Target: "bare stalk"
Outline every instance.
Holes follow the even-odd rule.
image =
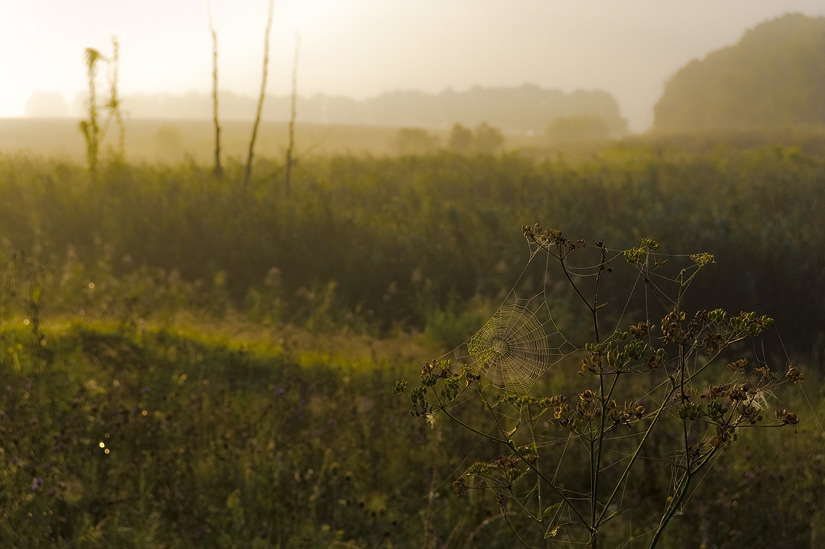
[[[118,143],[114,155],[114,159],[116,163],[123,163],[125,155],[125,129],[120,108],[120,101],[118,95],[119,44],[117,36],[112,35],[111,39],[113,51],[110,61],[111,72],[109,73],[110,93],[110,99],[106,106],[109,112],[109,120],[114,119],[118,129]]]
[[[256,115],[249,147],[244,182],[244,188],[248,185],[251,175],[251,170],[254,152],[254,146],[260,121],[265,94],[268,68],[269,52],[269,38],[272,20],[273,4],[273,0],[269,1],[269,9],[265,34],[264,52],[262,85],[258,103]]]
[[[289,128],[289,142],[286,154],[285,179],[285,195],[289,196],[290,190],[291,174],[293,162],[294,138],[294,127],[296,116],[297,88],[297,78],[298,64],[301,41],[300,34],[296,33],[296,41],[293,66],[292,78],[291,110]]]
[[[95,88],[96,66],[97,61],[102,57],[99,51],[93,48],[85,48],[84,57],[86,64],[89,88],[89,120],[84,120],[80,122],[80,128],[86,142],[87,148],[87,161],[89,170],[94,178],[97,173],[97,168],[99,149],[100,133],[100,129],[97,118],[96,92]]]
[[[211,11],[207,5],[208,16],[210,33],[212,37],[213,47],[213,119],[215,130],[215,150],[214,154],[215,162],[214,173],[217,178],[221,179],[223,175],[223,170],[220,159],[220,139],[221,129],[219,124],[218,111],[218,56],[217,35],[213,25]]]

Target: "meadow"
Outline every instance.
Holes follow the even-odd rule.
[[[396,380],[417,378],[424,363],[461,343],[483,325],[515,282],[529,255],[521,227],[536,222],[561,229],[569,238],[603,242],[613,250],[625,250],[650,237],[675,254],[712,253],[717,261],[692,283],[686,305],[693,309],[721,307],[770,315],[781,338],[759,352],[782,370],[789,360],[805,372],[806,382],[777,392],[782,408],[796,409],[801,421],[794,429],[766,429],[743,436],[706,474],[661,543],[668,547],[817,547],[825,537],[825,453],[823,359],[825,352],[825,262],[821,212],[825,211],[825,145],[818,134],[726,138],[650,137],[559,150],[511,140],[499,155],[464,155],[442,151],[426,155],[397,155],[391,149],[393,132],[373,134],[362,148],[314,149],[294,166],[288,195],[282,159],[260,151],[248,186],[230,145],[224,178],[212,175],[205,131],[191,129],[205,139],[200,157],[127,156],[127,163],[104,162],[99,177],[91,177],[74,152],[51,158],[34,151],[0,154],[0,368],[4,379],[0,407],[0,543],[5,546],[312,547],[512,547],[517,543],[495,497],[481,490],[459,498],[452,484],[475,460],[495,460],[500,451],[446,421],[433,427],[409,415],[409,404],[391,391]],[[648,546],[651,521],[668,489],[671,471],[651,467],[646,475],[629,479],[622,499],[633,512],[622,517],[625,538],[610,540],[617,546]],[[582,323],[575,296],[557,291],[552,312],[573,333]],[[536,390],[565,384],[577,366],[561,363],[549,371]],[[605,294],[622,296],[631,282],[618,269]],[[185,152],[189,129],[165,132]],[[558,474],[576,478],[574,467]]]

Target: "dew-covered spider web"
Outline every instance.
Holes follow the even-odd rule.
[[[540,309],[531,310],[529,300],[522,303],[518,301],[502,305],[479,331],[471,337],[467,344],[469,354],[489,381],[498,386],[525,391],[548,369],[553,361],[549,341],[549,335],[545,329],[546,323],[539,318]]]
[[[786,382],[770,373],[770,356],[761,337],[744,344],[744,312],[726,325],[722,309],[685,314],[684,293],[697,271],[714,259],[708,254],[661,254],[656,242],[643,238],[641,247],[622,250],[609,249],[600,242],[567,241],[559,232],[536,226],[523,228],[529,247],[529,258],[510,289],[501,294],[488,319],[461,345],[441,358],[450,360],[454,368],[426,366],[421,379],[433,386],[433,375],[446,379],[440,392],[433,388],[437,401],[421,407],[433,426],[440,411],[481,437],[479,441],[507,445],[513,452],[492,462],[475,460],[475,448],[469,449],[453,474],[466,470],[453,484],[458,490],[483,488],[517,502],[528,517],[544,517],[536,538],[556,546],[592,546],[595,531],[609,532],[613,539],[626,539],[625,548],[655,536],[670,517],[682,514],[730,439],[721,438],[733,427],[753,427],[773,397],[770,388]],[[657,488],[663,495],[662,522],[632,514],[639,493],[633,483],[649,471],[670,471],[670,478],[657,472]],[[747,357],[731,362],[710,353],[719,337],[734,338],[731,359],[745,355],[757,363],[747,367]],[[544,399],[512,398],[488,391],[489,384],[515,394],[549,395]],[[479,419],[478,408],[465,406],[480,399],[491,422]],[[483,378],[478,385],[472,377],[459,377],[455,365]],[[722,366],[709,383],[703,370],[711,365]],[[717,412],[702,400],[724,404],[725,412]],[[568,376],[576,354],[579,376]],[[534,411],[549,404],[552,414]],[[659,435],[649,438],[655,426]]]
[[[576,350],[575,346],[564,336],[552,312],[552,302],[550,291],[556,281],[552,280],[548,272],[548,255],[544,250],[531,249],[527,264],[499,307],[475,334],[444,358],[450,358],[459,366],[468,365],[471,371],[482,376],[488,382],[509,392],[526,393],[534,383],[554,365]]]

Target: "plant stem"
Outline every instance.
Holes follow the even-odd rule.
[[[261,89],[251,138],[249,146],[244,181],[244,188],[247,188],[251,175],[251,171],[254,152],[254,146],[261,117],[262,108],[265,96],[266,85],[269,54],[269,39],[272,20],[273,4],[273,0],[270,0],[265,36],[263,68],[263,73]]]
[[[294,130],[296,115],[297,89],[297,78],[298,64],[301,41],[300,34],[296,33],[296,41],[293,66],[292,77],[291,112],[289,126],[289,141],[286,155],[285,178],[285,195],[289,196],[290,192],[292,165],[293,167],[294,134]]]
[[[689,467],[678,487],[678,491],[671,500],[659,524],[648,549],[653,549],[657,544],[664,529],[670,521],[686,495],[688,487],[693,477],[719,450],[719,447],[715,447],[703,457],[698,465],[692,472]]]
[[[220,142],[221,128],[219,124],[218,111],[218,52],[217,35],[213,25],[211,11],[207,5],[210,32],[212,37],[213,47],[213,120],[215,130],[214,175],[220,180],[223,175],[223,169],[221,165],[220,152]]]
[[[579,520],[582,525],[589,528],[588,523],[562,491],[533,464],[529,462],[526,458],[511,445],[511,441],[506,440],[484,433],[473,427],[467,424],[449,412],[445,406],[439,402],[439,409],[450,419],[466,429],[486,439],[506,446],[523,462],[555,491],[569,507]]]

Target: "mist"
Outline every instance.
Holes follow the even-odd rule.
[[[814,0],[798,0],[779,3],[768,0],[674,4],[643,0],[614,3],[591,1],[574,3],[527,1],[506,3],[463,0],[447,3],[435,1],[320,0],[275,2],[271,35],[269,95],[289,95],[295,32],[302,36],[298,93],[306,97],[318,94],[361,100],[396,90],[413,90],[437,95],[446,90],[465,91],[475,87],[512,87],[530,84],[571,94],[575,90],[604,91],[615,97],[631,131],[644,132],[653,122],[653,107],[667,79],[691,59],[699,59],[714,49],[736,42],[747,27],[794,10],[811,16],[825,14],[825,6]],[[207,5],[199,0],[184,0],[172,3],[153,0],[136,5],[90,0],[70,3],[40,0],[27,3],[3,3],[0,15],[0,74],[8,75],[0,99],[0,118],[39,114],[80,116],[78,96],[86,87],[81,54],[87,46],[107,52],[110,32],[121,36],[121,95],[209,93],[211,82],[211,38],[208,31]],[[209,4],[218,37],[221,89],[243,96],[258,95],[267,1],[259,0],[241,3],[212,0]],[[50,94],[53,103],[43,105],[44,94]]]

